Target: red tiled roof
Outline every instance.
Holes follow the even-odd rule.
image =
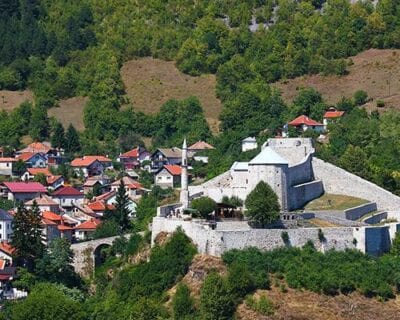
[[[23,152],[25,153],[22,153],[17,156],[17,160],[27,161],[31,159],[31,158],[37,154],[38,153],[27,152]]]
[[[56,225],[58,224],[53,221],[45,218],[42,218],[41,221],[42,224],[47,225]]]
[[[97,161],[102,162],[111,162],[112,160],[104,156],[83,156],[85,157],[75,159],[71,162],[71,166],[78,167],[85,167],[90,165],[97,160]]]
[[[105,200],[107,200],[112,197],[116,194],[116,191],[110,191],[108,192],[103,194],[96,197],[95,198],[96,201]]]
[[[14,162],[18,161],[17,159],[9,157],[0,157],[0,162]]]
[[[78,190],[72,187],[69,186],[65,186],[58,189],[51,194],[54,196],[83,196],[83,194]]]
[[[91,210],[96,211],[103,211],[107,209],[112,210],[116,209],[115,208],[114,206],[109,204],[107,206],[104,202],[100,201],[96,201],[91,203],[90,203],[87,205]]]
[[[0,269],[3,270],[4,270],[5,264],[6,266],[6,261],[4,259],[0,259]]]
[[[58,207],[58,203],[56,202],[50,197],[46,195],[42,195],[42,196],[34,198],[35,199],[30,200],[24,204],[31,206],[33,205],[34,201],[36,201],[37,205],[42,206],[49,206],[47,205],[53,206],[57,205]]]
[[[206,142],[202,141],[199,141],[190,146],[189,147],[188,149],[193,150],[200,150],[215,149],[215,147]]]
[[[127,187],[130,189],[143,189],[143,188],[142,184],[141,184],[130,177],[124,176],[122,179],[126,187]],[[112,186],[119,186],[121,182],[121,178],[120,180],[114,181],[112,184]]]
[[[322,126],[324,125],[304,115],[302,115],[300,116],[288,123],[289,125],[294,126],[304,125],[311,126]]]
[[[53,212],[49,211],[45,211],[42,213],[42,217],[45,219],[53,221],[59,221],[59,222],[63,221],[62,217],[59,215]]]
[[[22,153],[26,152],[41,153],[46,153],[51,150],[51,148],[49,144],[47,144],[40,142],[36,142],[29,144],[27,147],[19,151]]]
[[[182,171],[181,167],[178,165],[164,165],[164,168],[171,174],[175,176],[180,175],[181,175],[181,171]]]
[[[324,117],[325,118],[337,118],[342,117],[345,112],[343,111],[331,110],[329,110],[325,112]]]
[[[74,228],[78,230],[87,229],[92,230],[96,229],[96,227],[102,222],[98,219],[91,219],[87,221],[86,221],[79,225]]]
[[[6,241],[2,241],[1,243],[0,241],[0,250],[10,255],[12,255],[14,253],[15,249],[16,248],[12,247],[10,243]]]
[[[131,150],[121,154],[120,157],[135,158],[139,157],[139,147],[137,147]]]
[[[64,176],[58,175],[54,175],[56,176],[51,175],[52,176],[48,176],[46,179],[48,185],[49,183],[49,185],[54,183],[58,180]]]
[[[47,176],[51,176],[52,174],[49,170],[48,168],[28,168],[27,170],[29,173],[30,174],[34,176],[35,175],[40,174],[40,173],[45,175],[47,178]]]
[[[32,193],[36,192],[45,193],[48,191],[46,189],[41,183],[37,182],[4,182],[3,184],[13,193]]]

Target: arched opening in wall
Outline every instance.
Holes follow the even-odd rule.
[[[94,251],[94,267],[96,268],[103,264],[105,261],[107,257],[107,249],[111,246],[108,244],[100,244]]]

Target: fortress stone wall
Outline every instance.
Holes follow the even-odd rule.
[[[288,232],[290,246],[303,247],[310,239],[319,250],[323,251],[331,249],[344,250],[347,248],[359,249],[360,251],[376,255],[386,252],[389,248],[397,230],[400,230],[400,224],[394,223],[376,227],[345,227],[323,228],[322,231],[326,240],[321,242],[318,236],[319,228],[275,229],[251,229],[245,222],[237,222],[232,226],[229,221],[224,227],[224,222],[218,223],[215,230],[205,223],[172,218],[154,217],[152,227],[152,244],[154,244],[154,240],[160,232],[166,232],[171,233],[175,231],[177,227],[181,227],[184,231],[193,241],[197,247],[199,252],[216,256],[220,256],[225,252],[232,249],[244,249],[250,247],[256,247],[263,250],[270,250],[287,245],[282,241],[282,232]]]
[[[314,157],[312,162],[315,178],[323,181],[324,191],[327,193],[334,194],[347,195],[368,200],[377,204],[379,210],[400,211],[400,197],[399,197],[380,187],[372,183],[331,164],[320,159]]]

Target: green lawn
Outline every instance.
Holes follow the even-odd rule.
[[[331,194],[324,194],[323,196],[308,203],[305,207],[306,210],[343,210],[358,206],[370,202],[366,200],[354,197],[341,195]]]

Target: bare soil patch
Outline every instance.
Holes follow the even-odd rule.
[[[197,96],[202,104],[208,122],[215,133],[218,128],[218,119],[221,109],[221,102],[216,98],[215,91],[216,79],[215,75],[203,75],[198,77],[194,77],[181,73],[176,67],[173,61],[166,61],[150,58],[143,58],[126,62],[121,69],[121,74],[127,95],[135,109],[148,113],[156,113],[165,102],[170,99],[183,99],[192,96]]]
[[[47,111],[49,116],[54,116],[66,129],[71,123],[78,131],[82,131],[85,129],[83,119],[83,113],[84,107],[88,100],[88,97],[82,97],[78,96],[72,98],[61,100],[56,107],[51,108]]]
[[[22,103],[25,101],[29,101],[33,102],[34,101],[33,94],[30,90],[16,91],[4,90],[0,90],[0,109],[3,110],[10,111],[17,107]]]
[[[399,298],[385,302],[381,302],[374,298],[367,298],[357,293],[353,293],[349,295],[328,296],[306,291],[294,290],[289,288],[286,293],[281,292],[278,287],[272,287],[271,290],[257,290],[256,295],[264,294],[273,302],[275,312],[273,316],[264,316],[250,309],[243,303],[238,307],[237,311],[238,319],[249,320],[255,319],[276,320],[318,320],[322,319],[327,320],[392,320],[400,318],[400,307]]]
[[[400,108],[400,50],[393,50],[387,49],[383,50],[375,49],[370,49],[350,58],[353,63],[348,69],[349,73],[344,76],[328,76],[316,75],[299,77],[294,79],[274,83],[273,86],[280,89],[285,100],[291,102],[302,87],[312,87],[321,93],[328,103],[333,104],[337,103],[343,96],[348,97],[352,97],[355,91],[360,90],[366,91],[372,100],[367,105],[368,110],[372,110],[376,109],[376,101],[380,99],[385,102],[385,108],[379,108],[382,110],[389,108]]]

